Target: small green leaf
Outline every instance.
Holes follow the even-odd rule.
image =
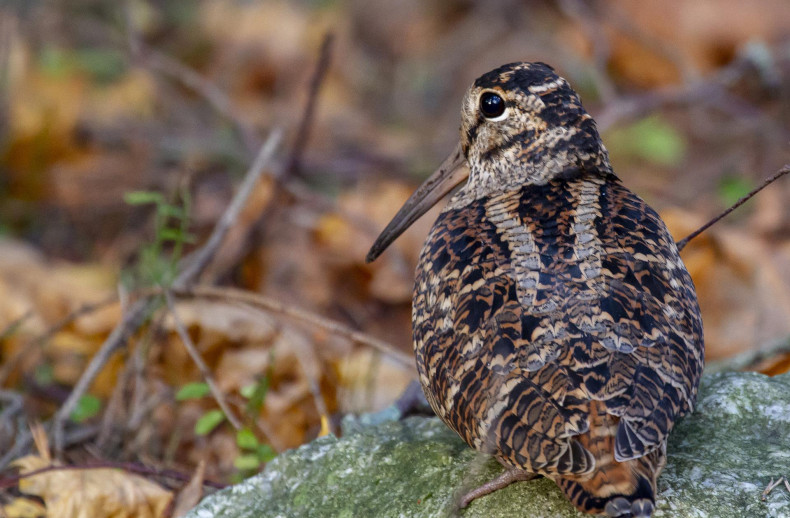
[[[163,228],[158,231],[159,238],[165,241],[182,241],[185,236],[181,229]]]
[[[237,431],[236,441],[237,445],[242,449],[251,450],[256,450],[259,446],[258,440],[253,432],[248,428],[243,428]]]
[[[47,386],[53,383],[54,379],[54,370],[52,365],[48,363],[39,365],[34,372],[34,379],[37,384],[41,386]]]
[[[156,208],[161,216],[170,217],[181,220],[185,218],[186,214],[185,210],[181,207],[163,203]]]
[[[752,190],[754,186],[753,182],[746,178],[738,176],[725,176],[720,181],[718,187],[718,195],[725,206],[730,206],[746,195]]]
[[[248,400],[246,410],[248,414],[255,415],[259,413],[264,403],[269,387],[269,380],[271,379],[273,371],[274,356],[271,353],[269,366],[266,374],[257,380],[251,391],[246,386],[243,394]]]
[[[164,228],[159,230],[159,238],[163,241],[167,241],[187,243],[195,243],[195,238],[190,234],[186,233],[181,229]]]
[[[685,137],[670,124],[658,116],[652,116],[625,127],[616,129],[609,134],[605,140],[613,155],[624,155],[630,158],[646,160],[659,165],[670,166],[678,165],[685,155],[686,147]]]
[[[267,444],[261,444],[258,448],[257,455],[260,462],[265,463],[270,461],[274,459],[278,454],[273,450],[271,446]]]
[[[40,52],[38,56],[38,66],[43,73],[51,77],[56,78],[62,77],[73,71],[74,67],[74,59],[69,53],[53,45],[46,45]]]
[[[106,84],[118,79],[125,73],[127,66],[127,60],[126,56],[123,52],[113,48],[85,48],[74,51],[74,59],[77,66],[83,71],[91,75],[96,82]]]
[[[198,399],[207,395],[210,391],[208,384],[201,382],[192,382],[194,383],[189,383],[181,387],[177,392],[175,397],[177,401],[181,401],[191,399]]]
[[[158,192],[146,191],[132,191],[124,194],[124,200],[126,204],[133,205],[158,204],[164,203],[164,198],[162,194]]]
[[[254,394],[257,386],[257,383],[254,383],[243,386],[240,390],[240,394],[246,399],[250,399]]]
[[[91,395],[83,395],[80,399],[70,417],[73,422],[81,423],[97,415],[101,408],[101,400],[95,396]]]
[[[234,465],[237,469],[247,471],[255,470],[259,468],[260,462],[256,454],[252,453],[250,454],[244,454],[240,455],[234,459]]]
[[[225,415],[219,410],[211,410],[199,418],[195,425],[194,431],[197,436],[204,436],[210,433],[220,424],[225,420]]]

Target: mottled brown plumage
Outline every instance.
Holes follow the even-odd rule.
[[[456,192],[432,228],[419,259],[413,303],[414,345],[420,381],[433,410],[473,448],[490,453],[515,472],[540,474],[556,481],[574,505],[585,512],[638,517],[652,517],[658,475],[664,464],[667,437],[677,419],[692,410],[703,365],[702,327],[694,286],[659,215],[615,177],[594,123],[567,82],[545,64],[514,63],[481,76],[467,92],[463,106],[460,151],[405,206],[370,253],[373,259],[397,234],[466,174],[469,180]]]

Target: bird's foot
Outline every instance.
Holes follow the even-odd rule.
[[[516,469],[508,469],[498,477],[467,493],[461,499],[460,504],[460,508],[465,508],[474,500],[481,497],[503,488],[517,481],[527,481],[537,477],[539,475]]]
[[[782,476],[783,477],[779,477],[775,482],[772,477],[771,481],[762,493],[761,498],[762,501],[766,501],[767,497],[773,490],[775,488],[783,482],[789,493],[790,491],[790,482],[787,478]]]

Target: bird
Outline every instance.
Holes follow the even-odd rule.
[[[413,343],[419,380],[433,411],[471,447],[494,456],[506,468],[502,475],[463,496],[460,507],[509,484],[542,475],[554,481],[574,506],[584,513],[614,517],[648,518],[654,515],[658,476],[665,464],[667,439],[678,419],[693,411],[704,361],[703,329],[695,287],[669,231],[657,212],[624,185],[613,169],[595,123],[566,79],[542,62],[517,62],[501,66],[477,78],[463,97],[459,143],[453,152],[411,196],[372,246],[366,260],[373,261],[407,228],[447,194],[453,192],[426,239],[417,264],[412,304]]]

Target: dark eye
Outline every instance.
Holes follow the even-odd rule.
[[[480,98],[480,110],[485,117],[491,119],[496,118],[503,114],[506,108],[504,99],[498,94],[491,92],[484,92]]]

